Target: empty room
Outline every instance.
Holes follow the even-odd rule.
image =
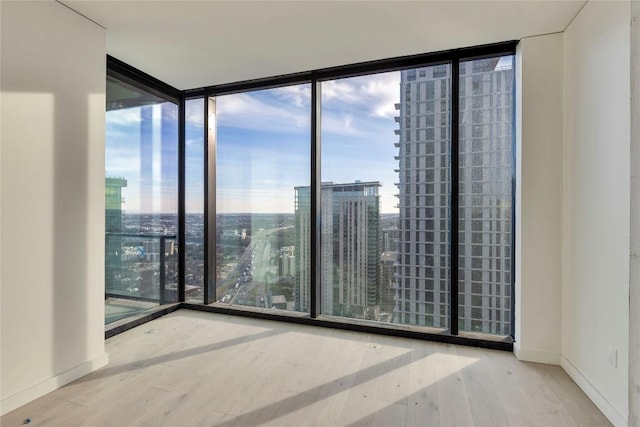
[[[304,426],[347,425],[396,426],[640,426],[640,2],[634,1],[153,1],[0,1],[0,421],[2,425],[81,426]]]

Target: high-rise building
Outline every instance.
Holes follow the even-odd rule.
[[[513,77],[512,56],[460,62],[459,130],[459,329],[506,335],[510,333],[511,248],[512,174],[512,111]],[[448,329],[449,307],[450,186],[450,86],[451,72],[449,64],[401,71],[401,102],[395,106],[399,111],[398,169],[399,225],[398,262],[396,268],[397,291],[394,321]]]
[[[295,254],[294,256],[295,248],[292,246],[289,246],[280,248],[279,264],[278,269],[280,277],[291,277],[295,276]]]
[[[127,187],[127,179],[120,177],[105,177],[105,232],[122,232],[122,205],[123,201],[122,192],[122,188]]]
[[[378,313],[380,300],[380,259],[381,251],[379,197],[380,182],[357,182],[344,184],[323,183],[321,187],[322,213],[320,260],[321,265],[322,287],[321,309],[324,314],[361,318],[375,319]],[[309,268],[310,246],[309,237],[312,231],[310,220],[310,187],[295,187],[296,201],[295,205],[296,231],[295,257],[297,264],[296,273],[295,302],[297,310],[305,311],[309,309],[309,295],[310,273]]]
[[[380,257],[380,311],[376,320],[387,322],[391,322],[393,319],[393,310],[395,303],[395,298],[397,289],[397,285],[394,277],[395,267],[397,263],[397,252],[393,251],[383,251]]]
[[[122,188],[127,187],[127,179],[119,177],[105,177],[105,229],[106,233],[105,252],[105,286],[107,290],[122,290],[120,277],[122,258],[122,237],[117,235],[109,235],[109,233],[118,233],[122,232],[122,205],[123,201],[122,192]]]

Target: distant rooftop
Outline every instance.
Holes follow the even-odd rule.
[[[375,186],[380,187],[383,185],[378,181],[374,181],[362,182],[359,180],[354,181],[356,182],[335,184],[332,182],[322,182],[322,188],[344,188],[357,186],[358,187],[371,187]],[[308,186],[298,186],[294,189],[306,189],[311,188]]]

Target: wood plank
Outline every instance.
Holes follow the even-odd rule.
[[[529,397],[526,385],[521,376],[517,374],[519,368],[517,365],[525,362],[519,362],[512,354],[503,352],[491,352],[486,354],[488,370],[496,386],[496,390],[500,404],[504,411],[508,421],[508,425],[531,426],[544,426]]]
[[[457,353],[460,358],[466,358],[468,363],[461,371],[464,384],[468,396],[474,396],[469,401],[472,416],[475,425],[480,426],[503,426],[508,425],[508,420],[504,408],[501,404],[497,390],[500,384],[496,384],[488,369],[488,360],[485,356],[488,351],[469,347],[457,347]]]
[[[609,425],[607,420],[560,367],[518,361],[511,353],[352,332],[181,310],[109,339],[106,344],[110,359],[110,365],[0,418],[1,425],[19,425],[28,417],[33,425],[95,426],[110,425],[171,426],[216,425],[229,427],[264,424],[276,426],[377,425],[481,426],[490,425],[547,426]]]
[[[408,382],[407,409],[407,425],[412,426],[412,425],[441,426],[441,421],[438,388],[438,382],[440,378],[438,374],[437,365],[434,361],[434,357],[440,345],[433,343],[421,341],[415,341],[411,344],[413,349],[411,363],[408,368],[409,384]]]
[[[582,426],[607,426],[611,425],[607,418],[599,411],[592,411],[593,404],[566,373],[559,366],[547,365],[541,365],[540,368],[544,382],[549,388],[553,388],[557,395],[563,396],[562,403],[571,418],[575,420],[577,425]]]
[[[437,383],[439,402],[438,406],[439,408],[441,425],[446,426],[473,426],[473,417],[471,413],[470,398],[475,398],[475,396],[469,396],[464,385],[461,369],[462,368],[458,359],[456,346],[451,345],[440,345],[433,361],[437,364],[437,371],[441,379]]]

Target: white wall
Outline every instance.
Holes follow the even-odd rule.
[[[1,154],[0,158],[1,212],[1,343],[0,412],[5,413],[105,364],[107,360],[104,348],[104,120],[105,90],[105,34],[101,28],[56,2],[11,2],[1,1]]]
[[[631,216],[630,291],[630,313],[629,326],[630,330],[629,353],[629,426],[640,426],[640,2],[632,2],[631,11],[632,18],[630,43],[631,47],[630,55],[631,67],[631,186]]]
[[[519,359],[538,362],[559,364],[561,347],[562,249],[562,185],[562,131],[563,127],[562,94],[562,33],[522,39],[517,48],[516,133],[517,178],[516,183],[516,316],[514,352]]]
[[[564,252],[562,321],[562,365],[572,377],[615,425],[627,425],[628,405],[629,283],[630,178],[630,2],[589,2],[566,30],[564,36],[564,210],[563,230]],[[617,367],[612,366],[609,359],[609,347],[617,351]]]

